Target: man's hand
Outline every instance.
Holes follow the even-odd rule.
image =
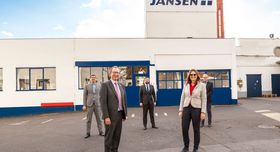
[[[88,110],[87,109],[86,106],[83,106],[82,109],[84,111]]]
[[[111,125],[111,121],[110,118],[105,118],[105,124],[107,125]]]
[[[142,101],[140,104],[140,107],[144,106],[143,105]]]
[[[154,106],[156,106],[156,102],[154,102]]]
[[[202,111],[200,116],[201,120],[204,120],[206,117],[205,113],[203,112]]]

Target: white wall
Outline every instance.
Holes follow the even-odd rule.
[[[3,88],[4,91],[0,92],[0,107],[31,106],[39,106],[43,102],[75,102],[75,104],[82,104],[82,90],[78,90],[78,68],[74,66],[75,61],[127,61],[148,60],[156,66],[150,66],[151,78],[152,83],[156,84],[156,70],[185,70],[190,68],[207,69],[230,69],[233,67],[232,56],[234,49],[234,39],[19,39],[17,40],[0,40],[0,67],[3,67],[3,77],[4,81]],[[56,91],[16,91],[16,67],[56,67]]]
[[[271,74],[280,74],[280,65],[275,63],[280,60],[280,58],[274,56],[273,51],[276,46],[280,46],[280,40],[278,39],[239,39],[240,46],[236,48],[237,50],[237,66],[238,74],[237,79],[241,79],[243,82],[243,87],[241,88],[238,87],[239,97],[246,97],[247,91],[247,84],[246,75],[249,74],[261,74],[262,80],[262,89],[263,93],[266,92],[271,92],[272,90]]]
[[[76,39],[75,44],[75,61],[123,61],[146,60],[150,60],[151,64],[155,64],[155,67],[150,67],[151,79],[152,83],[156,84],[156,77],[155,70],[184,70],[192,68],[203,69],[232,69],[234,66],[232,60],[234,50],[235,51],[233,39]],[[75,94],[77,101],[82,101],[82,90],[80,90]],[[236,89],[232,89],[234,99],[236,99]],[[233,75],[237,75],[234,71]],[[237,82],[235,80],[231,82]]]
[[[187,5],[151,5],[152,0],[146,0],[146,38],[160,38],[164,37],[169,38],[185,38],[189,37],[198,38],[217,38],[217,7],[216,0],[213,0],[212,6],[204,5],[206,6],[200,6],[201,2],[202,1],[198,0],[198,5],[190,5],[190,1],[185,1],[189,4]],[[162,1],[166,2],[165,0]]]
[[[0,59],[0,66],[3,67],[3,90],[0,94],[0,107],[31,106],[40,106],[41,102],[73,102],[74,92],[74,83],[75,85],[74,77],[76,74],[74,70],[73,55],[73,40],[69,39],[34,39],[24,40],[18,39],[20,40],[0,40],[0,50],[1,54]],[[16,67],[56,67],[56,91],[16,91]]]
[[[146,29],[146,36],[149,38],[158,38],[163,37],[172,38],[185,38],[189,37],[196,38],[217,38],[217,28],[216,13],[187,13],[183,12],[167,13],[156,13],[152,12],[154,13],[148,13],[147,16],[146,20],[147,24]]]

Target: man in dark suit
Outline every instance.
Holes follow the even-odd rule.
[[[211,110],[212,102],[213,86],[213,83],[208,81],[208,76],[207,74],[203,74],[203,80],[206,85],[207,97],[207,108],[208,122],[208,126],[209,128],[212,127],[212,114]],[[201,127],[204,127],[205,119],[203,119],[201,123]]]
[[[140,87],[139,96],[140,102],[140,106],[143,107],[143,120],[144,130],[147,130],[147,117],[148,111],[149,111],[151,123],[152,124],[152,128],[156,129],[159,128],[155,126],[154,113],[154,107],[156,104],[156,100],[155,91],[153,85],[150,85],[150,81],[149,78],[145,78],[144,80],[144,84]]]
[[[102,108],[104,123],[105,121],[105,129],[106,127],[105,136],[105,143],[104,141],[105,148],[105,152],[118,152],[118,149],[120,141],[122,128],[122,121],[126,120],[127,118],[127,101],[126,97],[125,86],[124,86],[118,82],[120,75],[120,70],[117,66],[113,66],[115,67],[112,67],[110,73],[110,77],[111,79],[103,83],[102,82],[100,93],[100,100]]]

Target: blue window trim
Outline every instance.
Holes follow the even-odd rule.
[[[94,67],[104,67],[121,66],[131,66],[132,68],[132,84],[136,86],[136,82],[135,77],[138,76],[149,76],[150,74],[150,67],[151,65],[149,60],[145,60],[141,61],[76,61],[74,65],[78,67],[78,90],[82,90],[84,89],[80,87],[80,68],[87,67],[89,68]],[[134,71],[134,66],[147,66],[147,73],[143,74],[135,74]],[[91,71],[90,72],[91,74]]]
[[[42,77],[44,81],[44,70],[47,69],[52,68],[56,69],[56,67],[17,67],[16,70],[16,91],[21,91],[19,92],[24,91],[22,92],[29,91],[56,91],[56,89],[45,89],[44,84],[45,83],[43,80],[43,88],[41,89],[31,89],[31,70],[36,69],[42,69]],[[28,85],[29,89],[27,90],[19,90],[18,87],[18,70],[20,70],[21,69],[27,69],[29,73],[29,87]]]
[[[142,61],[77,61],[75,62],[75,66],[82,67],[106,67],[119,66],[138,65],[145,65],[149,66],[150,65],[150,61],[146,60]]]
[[[157,82],[157,89],[162,90],[178,90],[182,89],[184,84],[183,85],[184,79],[184,72],[188,71],[190,70],[157,70],[156,73],[157,78],[156,84]],[[181,85],[182,85],[181,88],[177,89],[179,88],[168,89],[166,88],[164,89],[160,89],[159,87],[159,83],[160,81],[164,81],[167,82],[167,80],[160,80],[158,79],[159,77],[159,73],[162,72],[181,72],[181,81],[182,82]],[[202,72],[207,72],[205,73],[212,72],[229,72],[229,79],[225,79],[225,80],[229,80],[229,87],[217,87],[215,88],[226,89],[230,89],[231,87],[231,70],[229,69],[220,69],[208,70],[200,69],[197,71]],[[176,81],[180,81],[180,80],[174,80]],[[220,80],[224,80],[222,79],[217,79]]]

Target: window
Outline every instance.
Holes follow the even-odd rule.
[[[226,88],[230,87],[229,80],[229,71],[216,71],[218,72],[214,71],[199,71],[200,75],[200,78],[202,78],[203,74],[207,74],[209,76],[208,81],[213,83],[214,84],[214,88]],[[184,74],[184,83],[185,85],[186,81],[188,71],[185,71]]]
[[[4,69],[0,68],[0,91],[3,91],[3,70]]]
[[[181,83],[182,83],[181,78],[181,72],[160,72],[158,73],[159,81],[159,89],[180,89],[182,88]]]
[[[208,72],[207,73],[209,77],[208,80],[214,84],[214,88],[226,88],[230,87],[229,80],[229,72],[227,71],[211,72],[210,71]]]
[[[17,89],[18,91],[31,90],[55,90],[56,88],[56,69],[54,68],[18,68],[16,69],[17,73]]]
[[[83,89],[85,85],[89,83],[90,76],[91,74],[95,74],[98,82],[102,82],[106,81],[110,79],[110,73],[111,67],[79,67],[79,89]],[[120,69],[120,83],[121,83],[127,87],[132,86],[132,67],[130,66],[121,66]]]

